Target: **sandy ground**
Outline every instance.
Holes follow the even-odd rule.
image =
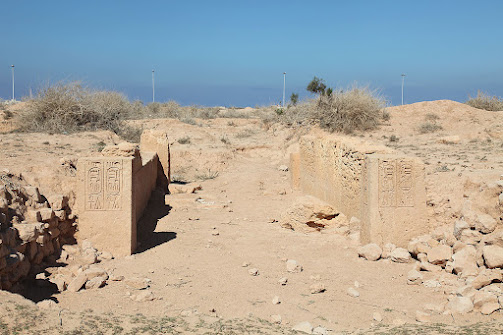
[[[265,131],[259,120],[198,120],[195,126],[172,120],[137,120],[145,128],[168,129],[173,155],[172,163],[176,180],[197,181],[203,189],[194,194],[155,195],[140,225],[152,233],[141,236],[140,252],[131,257],[104,261],[101,265],[117,276],[148,278],[155,301],[133,302],[128,295],[136,293],[123,282],[112,282],[100,290],[84,290],[77,293],[65,292],[53,296],[62,312],[46,311],[41,321],[40,311],[19,297],[2,293],[0,330],[9,331],[60,333],[81,330],[85,333],[122,333],[118,326],[134,333],[289,333],[292,326],[304,320],[326,328],[333,334],[347,331],[365,333],[395,332],[400,333],[453,333],[472,328],[492,333],[502,326],[491,321],[501,319],[498,312],[488,317],[475,312],[464,316],[432,315],[432,322],[450,325],[434,327],[417,324],[414,314],[427,304],[442,305],[448,301],[443,291],[449,291],[454,275],[443,274],[447,284],[439,288],[407,285],[407,273],[413,266],[386,261],[369,262],[357,257],[357,243],[345,236],[320,233],[305,234],[283,229],[275,221],[301,194],[291,189],[288,172],[279,171],[278,165],[287,164],[289,152],[295,150],[298,138],[306,129],[292,130],[277,125]],[[497,210],[485,201],[489,194],[483,188],[503,174],[503,112],[485,112],[450,101],[437,101],[390,108],[391,120],[369,134],[354,134],[370,141],[383,143],[402,153],[421,157],[426,162],[426,179],[429,207],[429,225],[432,230],[439,225],[452,224],[464,201],[471,198],[484,212],[492,214]],[[67,135],[25,134],[0,134],[0,168],[22,173],[44,193],[59,192],[70,194],[75,186],[74,172],[61,165],[61,158],[73,160],[96,153],[103,144],[117,143],[119,139],[106,131]],[[421,135],[418,128],[432,112],[444,129]],[[299,273],[287,273],[286,259],[297,260],[305,269]],[[460,136],[457,144],[441,144],[438,139],[448,135]],[[327,290],[323,293],[311,294],[309,287],[315,283],[323,283]],[[348,297],[346,290],[356,285],[360,294],[359,298]],[[281,315],[282,325],[271,324],[271,315]],[[372,319],[376,311],[383,317],[381,324]],[[250,268],[258,268],[258,276],[249,275]],[[283,276],[289,280],[284,286],[277,282]],[[397,142],[388,141],[391,134],[400,138]],[[281,304],[271,303],[275,296],[279,297]],[[30,323],[30,317],[38,320],[36,324]],[[14,320],[11,315],[24,316]],[[472,326],[476,321],[485,324]]]

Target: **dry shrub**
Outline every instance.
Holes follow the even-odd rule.
[[[419,132],[422,134],[435,132],[439,130],[442,130],[443,128],[442,126],[434,122],[423,122],[419,127]]]
[[[479,90],[475,98],[470,97],[468,101],[464,102],[468,105],[472,107],[489,111],[503,111],[503,99],[496,96],[491,96]]]
[[[111,91],[94,91],[84,87],[75,82],[71,83],[58,83],[42,88],[34,99],[29,100],[26,111],[21,114],[22,127],[24,131],[37,131],[55,133],[67,133],[88,130],[95,130],[99,129],[110,130],[129,140],[138,139],[142,130],[124,124],[124,120],[130,117],[133,111],[132,105],[123,94]]]
[[[383,118],[384,107],[386,106],[385,100],[375,92],[366,87],[360,88],[356,86],[351,89],[347,90],[334,91],[331,95],[321,95],[319,100],[318,105],[313,114],[313,118],[319,123],[321,127],[331,131],[337,131],[347,133],[351,133],[357,130],[363,131],[373,129],[377,127]]]

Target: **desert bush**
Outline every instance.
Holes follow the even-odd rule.
[[[429,113],[425,115],[425,120],[429,121],[433,121],[433,122],[439,119],[440,118],[437,114],[433,113]]]
[[[185,137],[180,138],[176,141],[180,144],[190,144],[191,142],[191,140],[189,136],[185,136]]]
[[[383,117],[383,113],[385,105],[385,100],[374,91],[372,91],[367,87],[353,87],[352,89],[336,91],[330,95],[320,95],[320,99],[316,108],[313,113],[313,118],[318,122],[321,127],[331,131],[338,131],[346,133],[350,133],[357,130],[369,130],[377,127]]]
[[[110,130],[127,140],[138,142],[142,130],[125,124],[124,120],[131,117],[133,113],[133,107],[126,97],[121,93],[110,91],[94,91],[85,87],[76,82],[70,83],[59,82],[55,84],[46,86],[39,90],[36,97],[28,101],[26,110],[20,116],[23,131],[37,131],[53,133],[67,133],[86,130],[95,130],[99,129]]]
[[[153,102],[151,103],[150,103],[146,106],[148,115],[152,117],[158,117],[161,111],[161,104],[157,102]]]
[[[299,99],[299,95],[295,93],[292,93],[290,97],[290,101],[293,106],[297,105]]]
[[[179,118],[181,109],[181,106],[175,101],[171,100],[167,102],[162,104],[162,113],[163,117],[170,118]]]
[[[465,103],[470,106],[476,108],[491,111],[503,111],[503,99],[496,96],[491,96],[479,90],[475,98],[470,97]]]
[[[439,130],[442,130],[443,128],[442,126],[434,122],[424,122],[426,123],[422,123],[419,127],[419,132],[422,134],[435,132]]]

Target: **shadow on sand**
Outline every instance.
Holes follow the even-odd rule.
[[[152,192],[149,202],[144,212],[137,225],[138,248],[134,253],[140,253],[176,238],[176,232],[155,232],[156,227],[159,220],[168,215],[171,209],[171,206],[165,204],[165,192],[158,188]]]

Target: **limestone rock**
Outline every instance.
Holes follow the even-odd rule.
[[[411,261],[411,257],[410,252],[403,248],[397,248],[391,253],[391,257],[390,257],[393,262],[402,263],[407,263]]]
[[[348,227],[349,225],[348,219],[342,214],[329,205],[316,198],[309,196],[304,196],[299,199],[290,207],[284,213],[279,220],[280,227],[308,233],[311,232],[321,231],[330,228],[334,228]]]
[[[360,293],[355,289],[351,287],[347,289],[347,294],[352,297],[355,298],[359,297],[360,295]]]
[[[485,304],[480,308],[480,312],[485,315],[489,315],[498,310],[499,308],[500,310],[500,304],[497,302],[490,302]]]
[[[131,288],[138,290],[143,290],[149,287],[148,283],[146,279],[142,278],[132,277],[134,278],[129,278],[124,281],[126,285],[130,287]]]
[[[494,268],[499,267],[499,268],[503,267],[503,248],[496,245],[489,245],[483,247],[483,256],[485,263],[488,268]]]
[[[375,243],[371,243],[366,245],[359,248],[358,251],[359,256],[371,261],[376,261],[380,258],[382,253],[382,249],[376,244]]]
[[[155,300],[155,297],[151,291],[145,290],[137,294],[133,295],[131,295],[131,299],[138,302],[142,302],[151,301]]]
[[[418,271],[414,270],[410,270],[408,273],[407,282],[410,285],[419,285],[422,283],[423,279],[423,275]]]
[[[416,321],[423,323],[430,322],[431,320],[430,314],[420,311],[416,311],[416,316],[415,314]]]
[[[283,285],[283,286],[287,284],[288,280],[286,277],[283,277],[279,279],[278,282],[279,284]]]
[[[86,274],[82,272],[83,273],[78,274],[69,284],[67,288],[68,291],[71,292],[77,292],[84,286],[88,279]]]
[[[310,293],[312,294],[316,294],[325,292],[326,290],[325,286],[321,283],[315,283],[310,286]]]
[[[502,281],[502,274],[499,272],[486,269],[482,272],[476,277],[474,279],[471,283],[472,287],[477,290],[491,284],[492,282],[497,281]]]
[[[57,304],[55,301],[48,299],[44,300],[43,300],[37,303],[36,306],[41,309],[55,309],[57,308]]]
[[[281,315],[275,314],[270,316],[271,322],[275,324],[280,324],[282,323],[282,319]]]
[[[469,245],[457,252],[452,256],[453,260],[452,264],[454,273],[458,274],[462,273],[464,277],[465,276],[473,276],[478,274],[478,268],[476,258],[476,254],[477,252],[474,246]]]
[[[106,279],[104,280],[108,279],[108,275],[106,271],[102,268],[97,266],[92,266],[87,269],[84,272],[89,280],[94,279],[92,278],[101,277]]]
[[[288,272],[294,273],[298,273],[303,271],[303,267],[295,260],[287,260],[286,264],[286,268]]]
[[[313,329],[312,334],[319,335],[326,335],[328,334],[328,330],[324,327],[318,326]]]
[[[498,303],[498,299],[497,296],[489,292],[478,290],[480,291],[476,291],[473,297],[474,308],[477,309],[481,309],[483,305],[490,303]]]
[[[272,303],[273,305],[277,305],[281,303],[281,301],[279,297],[277,296],[276,296],[272,299]]]
[[[491,233],[495,230],[497,225],[497,221],[491,216],[487,214],[480,214],[477,216],[476,225],[476,229],[482,233],[485,234]]]
[[[140,155],[138,146],[134,144],[126,142],[122,142],[117,145],[109,145],[104,148],[100,153],[104,156],[111,157],[116,156],[125,157],[129,157],[133,156],[137,157]]]
[[[449,302],[447,307],[453,312],[456,313],[463,314],[468,313],[472,311],[474,307],[472,302],[470,298],[464,297],[453,297]]]
[[[105,286],[106,280],[104,277],[94,277],[85,283],[85,288],[88,289],[96,289]]]
[[[378,322],[382,322],[383,319],[382,316],[379,312],[374,312],[373,315],[373,320],[377,321]]]
[[[440,245],[433,248],[428,251],[427,256],[429,263],[437,265],[445,266],[446,262],[450,260],[451,260],[452,254],[452,248],[446,245]]]
[[[259,270],[255,268],[252,268],[248,270],[248,273],[253,276],[258,276],[259,274]]]
[[[461,235],[464,230],[470,228],[469,224],[466,221],[462,220],[457,220],[454,225],[454,228],[453,233],[456,238],[456,239],[460,240],[461,239]]]
[[[288,167],[289,166],[284,165],[280,165],[278,168],[279,171],[287,172],[289,170]]]
[[[392,243],[386,243],[383,248],[382,254],[380,258],[387,259],[391,257],[391,253],[396,249],[396,245],[395,245]]]
[[[301,332],[309,334],[312,334],[313,328],[313,327],[309,322],[305,321],[300,323],[299,323],[292,327],[292,330]]]

